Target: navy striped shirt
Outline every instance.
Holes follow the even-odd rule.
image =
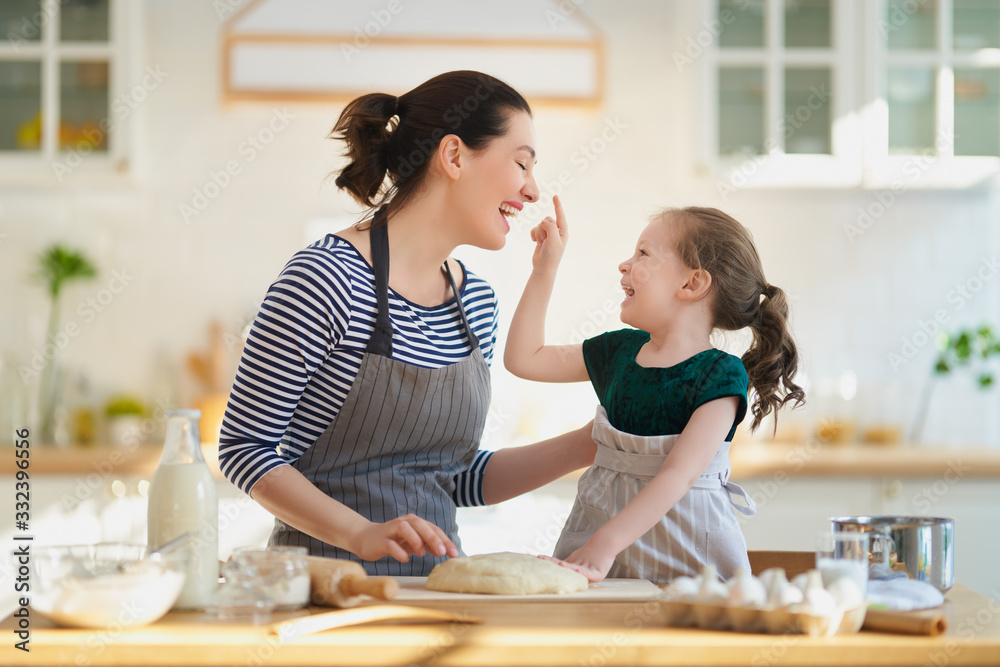
[[[222,424],[219,451],[220,468],[227,478],[247,494],[261,477],[275,468],[295,462],[321,435],[340,410],[359,371],[362,358],[373,331],[377,308],[373,272],[367,261],[348,241],[331,234],[295,254],[269,289],[247,339]],[[408,301],[390,289],[388,294],[394,359],[422,367],[437,368],[459,362],[470,353],[455,298],[430,309]],[[460,293],[465,312],[488,363],[492,360],[497,328],[497,300],[491,286],[462,267],[464,276]],[[483,505],[482,476],[492,452],[480,451],[469,470],[456,476],[455,502],[460,506]]]

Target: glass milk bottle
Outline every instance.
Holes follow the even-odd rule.
[[[200,609],[209,603],[218,586],[218,502],[214,479],[202,455],[198,424],[199,410],[172,410],[167,412],[167,427],[163,453],[149,487],[147,525],[148,550],[153,550],[186,533],[190,533],[194,539],[188,543],[189,558],[185,585],[173,609]]]

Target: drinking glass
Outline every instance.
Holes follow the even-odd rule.
[[[816,567],[821,573],[824,585],[828,587],[834,580],[844,577],[851,579],[863,595],[867,593],[869,558],[869,537],[868,533],[848,532],[832,532],[820,534],[817,541],[816,558]]]

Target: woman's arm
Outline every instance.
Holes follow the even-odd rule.
[[[410,514],[382,524],[372,523],[348,507],[328,497],[277,453],[277,446],[290,423],[308,382],[347,328],[351,313],[351,280],[345,268],[323,251],[309,247],[295,255],[269,290],[247,340],[223,422],[219,454],[220,466],[227,477],[278,519],[321,540],[350,551],[370,561],[389,555],[405,563],[411,553],[459,554],[440,528]]]
[[[585,575],[592,583],[604,579],[618,554],[651,529],[691,488],[713,459],[720,443],[724,440],[732,425],[737,411],[739,398],[732,396],[709,401],[696,409],[656,475],[619,513],[594,533],[584,546],[572,553],[563,563]]]
[[[411,555],[423,556],[427,552],[437,555],[459,556],[459,551],[440,528],[425,520],[411,514],[383,523],[372,523],[353,510],[323,493],[296,469],[290,466],[281,466],[266,473],[251,490],[251,498],[283,522],[324,542],[347,550],[366,560],[376,560],[387,555],[405,563]]]
[[[502,449],[493,453],[483,473],[483,498],[486,504],[496,504],[540,487],[569,473],[592,464],[596,451],[596,446],[591,437],[593,421],[581,428],[531,445]]]
[[[533,269],[511,322],[504,354],[504,364],[508,371],[524,379],[549,382],[572,382],[588,380],[588,376],[583,358],[582,345],[545,345],[545,318],[557,271],[568,237],[568,226],[559,197],[554,195],[556,218],[547,217],[531,231],[531,237],[536,243],[533,259]]]

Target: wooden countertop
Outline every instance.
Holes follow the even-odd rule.
[[[806,476],[856,476],[939,477],[950,469],[958,469],[964,478],[1000,478],[1000,449],[956,449],[899,445],[822,444],[808,441],[803,443],[778,443],[737,442],[732,446],[731,459],[734,479],[773,474],[777,472]],[[125,448],[106,446],[60,449],[49,446],[32,446],[30,456],[30,471],[32,475],[85,475],[96,473],[105,478],[112,476],[152,476],[163,448],[155,443]],[[0,451],[0,475],[12,475],[17,470],[14,449],[10,447],[9,452]],[[210,467],[218,478],[217,444],[203,444],[203,452]]]
[[[662,627],[656,602],[582,604],[558,602],[457,603],[425,602],[420,604],[484,619],[482,626],[448,623],[409,625],[394,623],[343,628],[286,641],[269,634],[264,626],[211,623],[200,613],[172,613],[152,626],[130,629],[110,628],[106,631],[54,629],[36,614],[31,617],[30,653],[15,649],[12,618],[0,622],[6,640],[0,647],[0,664],[51,665],[302,665],[394,667],[429,663],[445,666],[502,667],[528,665],[551,667],[702,665],[713,667],[755,665],[1000,665],[1000,601],[988,599],[959,584],[946,595],[947,633],[934,638],[867,632],[830,638],[706,631]],[[273,616],[277,620],[293,617],[294,613]],[[316,608],[299,614],[326,611]]]

